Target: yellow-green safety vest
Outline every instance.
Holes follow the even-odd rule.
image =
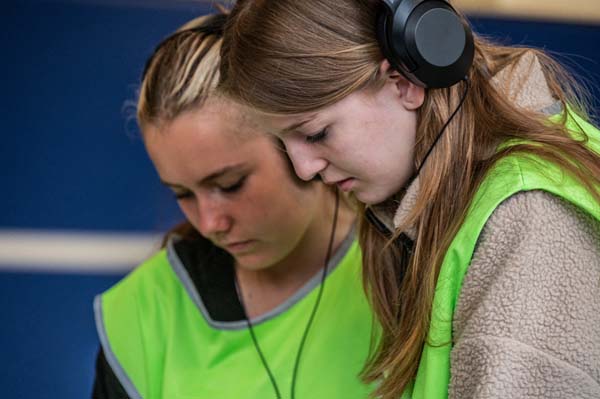
[[[236,328],[227,327],[219,328],[209,323],[199,308],[193,285],[176,256],[173,245],[169,245],[131,273],[123,280],[95,300],[96,324],[105,356],[127,393],[133,398],[160,399],[204,399],[275,398],[274,389],[261,362],[246,325],[242,323]],[[296,398],[366,399],[373,388],[362,383],[359,376],[369,353],[372,333],[378,329],[363,290],[361,279],[361,254],[358,244],[351,237],[343,254],[336,259],[337,265],[326,278],[323,295],[303,351],[296,384]],[[279,387],[283,398],[289,398],[292,374],[299,344],[318,292],[320,276],[315,276],[318,280],[307,294],[284,311],[255,325],[254,330],[263,353]]]

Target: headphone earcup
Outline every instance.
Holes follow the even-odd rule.
[[[441,1],[431,1],[422,3],[415,8],[408,19],[405,30],[404,41],[408,53],[418,66],[412,73],[417,79],[428,87],[435,88],[450,87],[464,78],[467,74],[472,64],[474,55],[474,46],[472,33],[470,29],[448,3]]]
[[[428,88],[437,88],[450,87],[464,78],[467,74],[472,64],[474,55],[474,45],[472,32],[455,11],[445,0],[401,0],[393,11],[384,6],[380,12],[377,25],[378,37],[382,52],[392,65],[415,83]]]

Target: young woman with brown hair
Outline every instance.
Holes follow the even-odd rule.
[[[364,282],[373,307],[384,330],[380,344],[363,373],[367,382],[379,381],[374,397],[392,398],[600,397],[600,146],[600,133],[590,122],[574,79],[544,52],[530,48],[498,46],[472,34],[465,19],[445,1],[305,0],[239,0],[232,11],[222,47],[221,88],[229,97],[249,107],[254,120],[283,141],[300,177],[307,180],[318,174],[327,183],[336,184],[365,204],[360,234],[364,257]]]
[[[192,21],[161,43],[147,63],[140,90],[137,115],[146,148],[162,182],[172,190],[187,222],[168,234],[164,247],[115,286],[95,299],[97,328],[102,346],[98,359],[94,399],[150,398],[319,398],[362,399],[373,389],[358,376],[367,357],[376,325],[361,286],[361,254],[354,236],[355,213],[347,201],[317,179],[306,183],[295,176],[290,163],[275,138],[260,133],[233,104],[213,93],[218,79],[219,51],[226,14],[217,14]]]

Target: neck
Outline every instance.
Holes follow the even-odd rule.
[[[248,270],[241,267],[236,267],[238,282],[241,288],[244,303],[248,317],[253,318],[270,311],[288,299],[318,273],[323,270],[326,254],[331,236],[332,226],[335,210],[335,201],[334,194],[328,189],[324,195],[324,205],[313,220],[300,241],[292,251],[280,262],[262,270]],[[332,245],[332,256],[338,249],[350,230],[354,221],[354,212],[340,199],[335,236]]]

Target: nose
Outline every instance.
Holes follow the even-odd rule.
[[[312,180],[315,176],[325,169],[328,163],[324,158],[318,156],[313,149],[304,143],[286,143],[287,152],[293,164],[296,175],[303,180],[308,181]]]
[[[233,218],[227,210],[227,207],[219,201],[203,200],[205,201],[198,201],[197,223],[197,228],[201,235],[210,239],[217,238],[230,231],[233,224]]]

